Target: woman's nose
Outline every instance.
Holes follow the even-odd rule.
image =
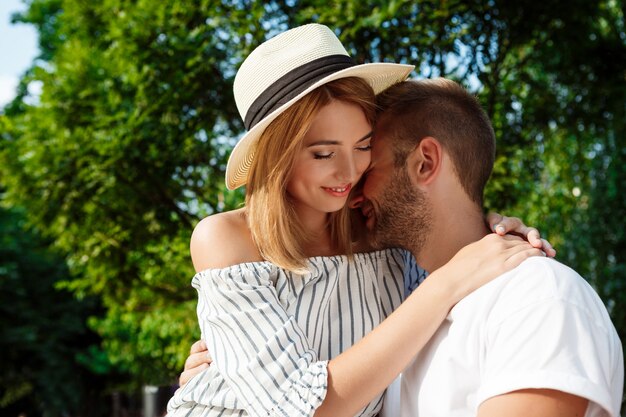
[[[357,178],[357,168],[355,159],[350,155],[346,155],[345,157],[338,161],[337,175],[336,175],[339,180],[348,183],[353,183]]]

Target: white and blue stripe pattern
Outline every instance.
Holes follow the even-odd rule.
[[[316,257],[308,259],[310,274],[295,275],[268,262],[245,263],[222,269],[205,270],[195,275],[192,284],[199,292],[198,315],[201,329],[214,361],[212,365],[177,391],[168,404],[169,416],[282,416],[287,417],[312,416],[325,397],[327,389],[327,361],[350,347],[388,316],[401,302],[405,293],[414,288],[424,277],[423,271],[416,266],[414,259],[408,252],[396,249],[356,254],[351,263],[346,256]],[[361,411],[357,416],[372,416],[377,414],[383,404],[381,394]]]

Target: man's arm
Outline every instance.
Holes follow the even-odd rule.
[[[587,399],[560,391],[545,389],[525,389],[497,396],[490,398],[481,404],[479,408],[477,417],[499,417],[503,416],[512,417],[525,417],[529,416],[538,417],[582,417],[585,415],[588,403]]]

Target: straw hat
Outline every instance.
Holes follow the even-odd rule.
[[[236,75],[234,83],[234,95],[237,107],[248,132],[242,137],[233,150],[228,161],[226,172],[226,186],[232,190],[246,184],[249,170],[253,160],[258,139],[267,126],[278,116],[298,100],[316,88],[331,81],[348,77],[360,77],[370,84],[376,94],[396,83],[405,80],[415,66],[409,65],[386,63],[375,63],[355,65],[336,35],[327,27],[319,24],[308,24],[282,33],[258,46],[246,59],[242,64]]]

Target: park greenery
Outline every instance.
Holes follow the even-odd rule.
[[[244,129],[231,96],[234,75],[243,58],[260,42],[288,28],[317,21],[333,28],[358,63],[388,61],[416,64],[415,77],[443,76],[455,79],[478,96],[492,120],[498,138],[496,166],[486,194],[486,209],[520,217],[528,224],[537,226],[558,249],[557,258],[578,270],[593,285],[606,304],[622,340],[626,341],[626,152],[626,4],[623,0],[519,1],[490,0],[448,1],[297,0],[260,2],[236,0],[105,0],[94,2],[75,0],[25,0],[26,10],[13,16],[14,23],[34,25],[38,29],[40,54],[21,78],[17,97],[0,112],[0,269],[3,370],[0,380],[0,410],[12,410],[20,404],[48,415],[75,414],[104,399],[86,388],[86,380],[103,393],[119,390],[132,391],[143,384],[162,385],[174,384],[192,342],[199,337],[188,245],[193,225],[207,215],[239,206],[243,192],[228,192],[222,180],[228,153]],[[41,94],[33,94],[35,84],[41,86]]]

